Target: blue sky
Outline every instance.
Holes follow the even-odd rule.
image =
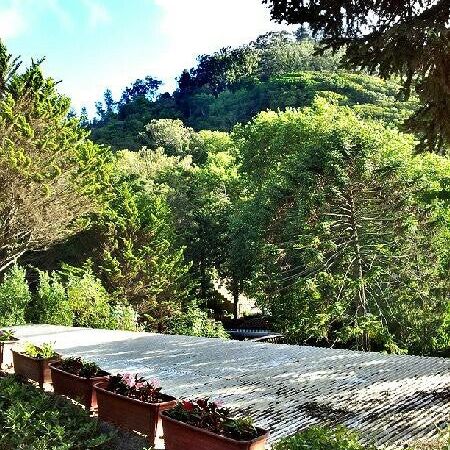
[[[58,90],[70,96],[77,112],[83,106],[87,106],[90,112],[94,111],[94,102],[100,99],[105,88],[111,88],[116,99],[124,87],[136,79],[149,75],[164,81],[163,89],[171,91],[175,86],[175,79],[183,68],[194,66],[196,55],[211,52],[227,45],[238,45],[254,39],[257,35],[281,27],[270,21],[269,12],[260,0],[0,0],[0,36],[13,55],[21,55],[26,62],[33,58],[46,57],[44,68],[47,75],[62,81]]]

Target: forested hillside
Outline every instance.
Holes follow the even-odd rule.
[[[161,82],[149,76],[124,89],[120,99],[114,100],[109,90],[105,91],[103,101],[96,104],[97,116],[88,126],[92,131],[92,139],[96,142],[109,145],[114,149],[138,150],[145,143],[140,134],[146,125],[153,119],[180,119],[186,125],[197,131],[204,129],[211,130],[230,131],[235,124],[249,121],[258,112],[269,109],[273,110],[310,105],[316,94],[333,95],[343,105],[360,105],[361,114],[371,115],[397,122],[401,121],[410,113],[413,102],[403,103],[396,101],[401,87],[396,82],[385,82],[378,78],[360,73],[351,73],[339,69],[339,55],[326,54],[322,56],[315,56],[315,41],[300,31],[295,35],[284,32],[262,35],[249,44],[235,49],[225,48],[211,55],[201,55],[195,68],[183,71],[178,78],[178,87],[174,93],[157,94]]]
[[[115,100],[108,89],[97,107],[97,116],[90,120],[84,111],[79,119],[69,112],[70,100],[58,94],[55,83],[44,76],[38,63],[19,73],[16,60],[0,47],[0,178],[4,188],[0,194],[0,326],[29,322],[70,324],[96,327],[155,330],[162,332],[227,337],[219,320],[231,315],[213,284],[222,279],[236,301],[242,293],[256,300],[275,330],[283,333],[290,342],[422,354],[441,354],[450,350],[450,205],[448,198],[450,163],[448,156],[416,152],[416,136],[403,132],[402,123],[417,107],[415,98],[402,102],[399,83],[339,68],[340,54],[315,55],[316,43],[301,29],[296,33],[269,33],[244,46],[199,56],[197,66],[181,73],[174,93],[159,93],[161,82],[149,75],[125,88],[120,98]]]

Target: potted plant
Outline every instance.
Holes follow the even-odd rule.
[[[97,404],[96,394],[93,388],[94,384],[102,381],[106,381],[110,374],[100,369],[100,367],[92,362],[84,361],[78,357],[74,358],[70,357],[57,362],[50,363],[51,376],[54,390],[55,393],[66,396],[78,401],[88,409],[95,408]]]
[[[254,426],[252,419],[248,417],[240,418],[231,418],[230,409],[222,407],[220,402],[211,401],[208,398],[178,402],[175,407],[162,413],[162,419],[164,431],[166,450],[264,450],[268,435],[268,431]]]
[[[0,330],[0,369],[3,363],[3,362],[7,363],[11,362],[10,353],[8,350],[11,350],[18,340],[14,335],[13,330]]]
[[[12,349],[13,357],[14,370],[16,374],[38,382],[40,387],[42,388],[44,383],[51,383],[51,376],[49,364],[60,360],[60,355],[56,353],[51,343],[46,343],[39,346],[30,343],[26,343],[21,353]]]
[[[98,383],[94,385],[97,397],[99,419],[112,423],[123,429],[130,431],[137,431],[147,435],[150,445],[154,445],[155,437],[159,438],[162,433],[160,412],[173,407],[177,403],[175,398],[161,393],[161,388],[157,380],[147,381],[138,375],[126,374],[109,377],[108,381]]]

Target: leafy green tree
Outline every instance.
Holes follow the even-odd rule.
[[[403,77],[403,95],[408,96],[413,85],[421,101],[422,105],[411,118],[408,124],[410,129],[421,134],[423,146],[443,154],[447,152],[450,142],[450,83],[448,75],[450,56],[450,33],[449,29],[450,11],[448,0],[405,1],[389,0],[377,0],[369,2],[362,0],[351,2],[344,0],[335,1],[321,0],[308,1],[262,0],[271,7],[272,18],[280,22],[308,24],[314,36],[321,35],[324,48],[338,49],[345,48],[344,62],[350,67],[363,68],[372,73],[377,73],[384,78],[395,76]]]
[[[68,303],[73,315],[73,326],[97,328],[116,329],[135,331],[137,328],[137,315],[130,305],[107,292],[100,279],[94,274],[92,261],[88,261],[80,268],[64,265],[59,274],[65,285]]]
[[[135,80],[131,86],[126,88],[122,93],[119,103],[119,108],[124,105],[128,104],[138,97],[142,97],[152,100],[155,96],[157,91],[162,83],[161,81],[155,79],[150,76],[146,76],[143,80],[139,79]],[[106,95],[105,98],[106,101]]]
[[[108,180],[111,163],[111,156],[108,150],[97,146],[87,139],[87,132],[81,128],[77,119],[68,117],[70,101],[56,92],[54,81],[43,76],[39,62],[35,62],[21,73],[17,72],[18,60],[8,54],[6,48],[0,42],[0,150],[0,251],[0,273],[25,253],[42,249],[61,241],[84,226],[81,218],[100,208],[99,201],[103,187]]]
[[[7,326],[20,325],[25,323],[25,311],[31,299],[31,295],[28,284],[26,280],[26,272],[21,266],[14,265],[5,273],[3,281],[0,285],[0,326]]]
[[[145,132],[142,133],[143,143],[151,149],[162,147],[168,156],[186,156],[189,152],[189,148],[192,136],[195,131],[191,128],[185,127],[182,121],[178,119],[155,119],[145,126]]]
[[[184,248],[176,246],[170,211],[163,196],[154,193],[150,187],[137,182],[123,180],[114,185],[114,195],[108,205],[108,209],[100,219],[100,225],[103,229],[102,254],[99,263],[100,274],[109,292],[113,292],[120,298],[126,298],[135,307],[150,329],[163,331],[166,322],[173,312],[178,310],[189,298],[191,286],[188,274],[189,266],[184,260]]]
[[[84,128],[88,128],[89,126],[89,121],[87,109],[86,107],[82,107],[81,109],[80,116],[80,125]]]
[[[233,205],[234,199],[238,194],[238,184],[235,158],[232,154],[234,145],[227,133],[207,131],[202,131],[197,133],[193,133],[189,145],[189,150],[194,159],[199,165],[189,165],[174,167],[169,167],[158,175],[157,182],[168,186],[167,198],[176,219],[179,243],[186,247],[185,255],[188,260],[193,262],[191,272],[195,279],[199,280],[199,288],[198,297],[213,307],[215,294],[213,288],[213,280],[222,274],[228,251],[228,227]]]
[[[316,55],[319,44],[311,38],[303,38],[298,40],[295,35],[289,34],[285,35],[281,38],[275,38],[269,39],[265,38],[267,35],[260,36],[253,44],[258,50],[260,60],[258,70],[258,75],[261,80],[267,80],[274,76],[302,71],[312,70],[317,71],[321,70],[332,71],[339,69],[342,52],[333,53],[329,51],[325,52],[321,55]]]
[[[190,130],[190,141],[183,143],[182,156],[167,156],[167,152],[162,147],[152,151],[147,149],[138,153],[121,152],[122,161],[121,165],[127,174],[139,177],[149,183],[153,189],[165,197],[170,208],[176,234],[176,246],[185,247],[184,258],[191,263],[190,274],[199,283],[195,295],[211,308],[219,307],[212,283],[218,276],[222,276],[222,268],[228,255],[228,225],[234,199],[238,194],[237,172],[235,158],[232,154],[234,145],[227,133],[208,131],[203,131],[196,133]]]
[[[439,201],[431,203],[423,201],[422,195],[449,172],[449,160],[437,157],[413,157],[413,138],[384,127],[379,123],[359,119],[350,108],[334,106],[323,99],[317,99],[313,107],[281,113],[263,112],[247,125],[236,128],[235,139],[240,142],[241,176],[248,179],[248,198],[243,207],[244,220],[238,223],[247,227],[247,237],[256,231],[247,261],[252,261],[252,291],[269,308],[282,330],[298,342],[313,339],[330,343],[335,341],[365,349],[383,346],[392,351],[402,349],[432,351],[433,343],[444,320],[448,305],[449,286],[448,281],[448,209]]]
[[[100,281],[94,274],[91,266],[87,265],[79,269],[68,266],[63,267],[62,276],[66,278],[66,282],[67,296],[70,307],[73,312],[73,326],[97,328],[111,328],[111,311],[110,304],[112,300],[110,296]]]
[[[211,55],[202,55],[197,58],[198,62],[197,67],[191,70],[191,81],[196,88],[205,87],[216,97],[221,92],[228,88],[230,88],[240,82],[252,79],[258,66],[258,56],[249,46],[243,46],[233,49],[230,47],[223,48]],[[186,80],[182,79],[183,83]]]

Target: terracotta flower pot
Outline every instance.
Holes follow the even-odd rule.
[[[51,358],[33,358],[13,350],[12,349],[14,369],[15,373],[24,377],[38,382],[40,387],[42,388],[44,383],[51,383],[51,375],[49,365],[50,363],[59,361],[61,357],[58,354]]]
[[[12,362],[11,349],[16,345],[19,340],[20,339],[14,338],[9,339],[11,340],[5,341],[0,341],[0,369],[3,363],[4,364],[11,364]]]
[[[264,450],[269,435],[268,431],[258,428],[256,429],[260,432],[260,436],[249,441],[239,441],[213,433],[207,430],[184,423],[169,417],[162,413],[162,421],[164,430],[165,444],[165,450],[260,450]]]
[[[97,407],[97,402],[96,393],[92,386],[95,384],[107,380],[109,373],[101,376],[90,378],[81,377],[70,373],[60,369],[60,362],[50,363],[51,376],[54,392],[58,394],[63,395],[78,401],[88,409]]]
[[[94,390],[96,391],[98,406],[98,416],[100,420],[112,423],[119,427],[128,431],[136,431],[146,434],[152,447],[156,439],[162,435],[162,430],[160,412],[171,408],[176,405],[176,398],[166,395],[162,395],[163,402],[159,403],[148,403],[111,392],[105,389],[108,384],[105,382],[101,382],[94,385]]]

